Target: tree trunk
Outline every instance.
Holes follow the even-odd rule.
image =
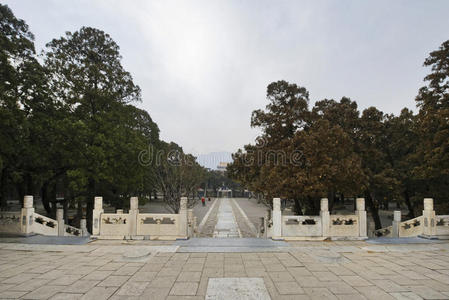
[[[314,198],[310,196],[307,196],[307,203],[306,208],[305,215],[318,215],[320,209],[318,209]]]
[[[41,197],[42,203],[47,214],[50,215],[51,213],[51,208],[49,198],[49,194],[48,196],[49,190],[49,184],[50,183],[46,182],[42,185],[41,190]]]
[[[415,218],[414,209],[411,203],[410,197],[409,193],[407,189],[405,189],[404,194],[404,196],[405,202],[409,212],[408,213],[408,218],[412,219]]]
[[[158,200],[157,195],[157,190],[156,189],[152,192],[154,192],[154,200],[157,201]]]
[[[19,198],[19,202],[21,203],[21,207],[23,207],[23,200],[25,195],[24,186],[23,188],[23,183],[16,183],[16,188]]]
[[[302,210],[301,204],[298,198],[295,197],[294,200],[294,210],[296,215],[303,215]]]
[[[34,193],[33,185],[33,181],[32,177],[30,173],[27,173],[25,177],[25,191],[26,195],[33,195]]]
[[[332,189],[328,191],[328,195],[329,207],[328,206],[330,213],[333,209],[333,208],[335,201],[335,193],[333,189]]]
[[[378,207],[374,202],[370,192],[368,190],[365,194],[366,203],[371,213],[373,220],[375,224],[375,228],[376,230],[382,228],[381,222],[378,211]]]
[[[64,199],[63,206],[63,215],[65,224],[69,224],[68,221],[68,200],[66,199]]]
[[[80,220],[84,217],[86,216],[83,216],[82,203],[82,201],[78,200],[77,203],[77,219]]]
[[[51,205],[52,203],[51,209],[51,213],[50,217],[54,219],[56,219],[56,212],[57,208],[56,199],[56,185],[54,185],[51,187],[50,200]]]
[[[96,195],[96,184],[94,180],[89,178],[87,190],[88,188],[86,203],[86,222],[87,228],[90,233],[92,233],[92,220],[94,204],[94,198]]]

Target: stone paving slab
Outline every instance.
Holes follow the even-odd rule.
[[[231,299],[238,300],[269,300],[271,299],[262,278],[210,278],[208,285],[205,299],[210,300],[227,300]]]

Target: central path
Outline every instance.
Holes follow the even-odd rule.
[[[217,223],[215,227],[213,237],[224,238],[237,238],[242,237],[235,217],[233,211],[229,198],[224,198],[226,199],[221,199],[220,205],[218,210],[217,219]]]

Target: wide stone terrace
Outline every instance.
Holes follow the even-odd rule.
[[[219,246],[212,252],[180,252],[184,246],[178,242],[134,241],[97,241],[82,245],[46,245],[11,243],[0,243],[0,298],[47,299],[203,299],[217,299],[220,295],[214,291],[220,287],[220,281],[213,279],[210,284],[209,278],[255,278],[261,282],[261,288],[273,299],[449,299],[449,243],[397,244],[373,244],[361,241],[309,242],[294,242],[281,246],[273,244],[276,249],[258,248],[244,252],[232,252],[236,249]],[[248,291],[251,297],[251,286]],[[217,248],[222,247],[223,253]]]

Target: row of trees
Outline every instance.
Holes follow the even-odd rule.
[[[388,202],[393,200],[406,205],[412,219],[421,206],[423,196],[433,197],[440,206],[447,205],[449,180],[449,41],[446,41],[424,61],[424,65],[431,68],[431,73],[425,77],[427,85],[420,89],[416,100],[419,111],[417,115],[405,107],[399,115],[387,114],[372,106],[360,112],[357,103],[345,97],[338,101],[327,99],[317,102],[309,110],[309,93],[305,88],[285,81],[272,82],[267,89],[267,98],[269,102],[265,110],[256,110],[252,112],[251,126],[260,128],[262,133],[255,144],[249,144],[233,155],[234,162],[228,166],[228,174],[251,190],[260,194],[270,203],[269,198],[281,196],[293,200],[296,214],[316,214],[319,209],[319,197],[329,197],[330,209],[338,198],[364,196],[377,229],[382,227],[378,212],[380,205],[388,206]]]
[[[156,190],[163,192],[171,208],[176,212],[179,207],[178,201],[181,194],[190,194],[204,179],[206,172],[191,156],[185,155],[178,145],[160,140],[158,127],[147,112],[132,104],[141,101],[141,89],[134,83],[130,73],[123,68],[118,46],[109,35],[100,30],[86,27],[49,42],[40,55],[36,54],[33,35],[24,21],[16,18],[8,6],[0,4],[0,206],[5,209],[8,197],[14,195],[22,199],[24,194],[41,195],[46,211],[54,216],[56,195],[63,194],[65,208],[70,203],[86,204],[88,215],[92,210],[94,195],[102,195],[118,207],[125,205],[131,195],[148,196]],[[147,147],[151,149],[144,161],[138,159]]]

